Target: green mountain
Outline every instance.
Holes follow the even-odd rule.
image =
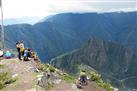
[[[111,83],[121,89],[120,91],[128,91],[128,89],[137,89],[136,82],[137,84],[137,76],[136,78],[137,72],[136,68],[137,66],[137,55],[130,49],[120,45],[114,43],[108,42],[96,38],[92,38],[94,39],[89,40],[83,47],[70,53],[57,57],[51,60],[51,63],[57,68],[65,70],[66,72],[74,74],[78,72],[78,69],[81,64],[84,65],[86,65],[98,71],[107,82]]]
[[[118,44],[128,47],[132,48],[136,53],[137,51],[137,21],[136,23],[137,17],[137,12],[129,12],[125,13],[121,12],[121,13],[114,12],[112,13],[100,13],[102,14],[94,13],[85,13],[81,14],[75,13],[64,13],[51,16],[47,18],[42,21],[37,23],[33,25],[25,24],[21,24],[11,25],[5,26],[5,37],[6,43],[5,45],[15,49],[15,45],[16,41],[20,40],[24,40],[26,46],[36,50],[40,58],[43,62],[47,62],[52,58],[60,55],[66,52],[68,52],[81,47],[85,42],[91,38],[95,37],[100,38],[106,41],[111,41]]]

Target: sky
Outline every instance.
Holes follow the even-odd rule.
[[[137,0],[2,0],[3,5],[4,19],[13,18],[30,17],[45,17],[54,14],[68,12],[75,12],[79,13],[92,12],[98,12],[100,13],[105,12],[122,11],[126,11],[124,12],[131,11],[137,11]]]

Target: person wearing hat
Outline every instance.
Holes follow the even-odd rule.
[[[86,71],[85,70],[81,70],[80,72],[79,81],[83,84],[87,84],[88,76],[87,78]]]

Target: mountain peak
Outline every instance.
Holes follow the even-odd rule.
[[[137,61],[136,63],[137,57],[137,55],[131,50],[120,45],[113,43],[105,41],[104,41],[101,39],[94,38],[90,40],[83,46],[83,47],[76,51],[70,54],[66,55],[63,56],[58,58],[58,57],[53,60],[52,59],[53,64],[57,67],[65,70],[70,73],[76,73],[78,72],[78,68],[80,64],[83,64],[91,67],[96,70],[105,78],[110,80],[113,85],[117,86],[117,84],[114,84],[113,81],[115,81],[119,84],[121,84],[119,81],[124,79],[136,76],[137,72],[135,67],[137,66]],[[127,81],[131,80],[129,79],[125,80]],[[121,91],[123,91],[124,87]]]

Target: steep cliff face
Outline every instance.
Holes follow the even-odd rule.
[[[77,69],[80,64],[83,64],[91,67],[100,72],[104,77],[104,78],[109,79],[113,84],[112,78],[117,79],[117,81],[127,78],[132,77],[137,75],[137,69],[136,71],[137,61],[137,57],[131,50],[120,45],[115,44],[110,42],[106,42],[102,40],[94,38],[94,39],[89,40],[83,47],[78,50],[75,51],[69,54],[62,56],[56,58],[52,60],[52,62],[55,66],[59,68],[64,69],[68,72],[73,73],[75,73],[79,70]],[[134,84],[136,84],[135,82]]]

